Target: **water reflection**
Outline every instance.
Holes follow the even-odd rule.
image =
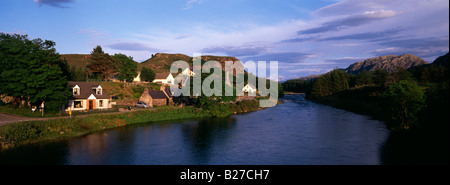
[[[121,128],[105,132],[91,134],[83,137],[74,139],[69,142],[70,154],[68,163],[71,163],[78,160],[80,164],[125,164],[129,161],[132,161],[134,156],[133,146],[135,143],[135,134],[133,129],[125,128]],[[115,155],[110,155],[113,153]]]

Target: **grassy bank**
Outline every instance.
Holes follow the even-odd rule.
[[[168,106],[166,107],[160,107],[156,109],[135,111],[118,114],[104,114],[92,115],[85,117],[76,117],[69,119],[55,119],[43,121],[33,121],[23,122],[5,125],[0,127],[0,151],[19,146],[45,141],[53,141],[82,136],[94,132],[138,123],[153,122],[169,120],[176,120],[198,118],[214,117],[213,110],[204,110],[200,108],[188,107],[179,108]],[[259,109],[259,104],[258,100],[248,101],[250,100],[232,104],[222,104],[232,110],[227,112],[227,116],[236,113],[254,111]]]

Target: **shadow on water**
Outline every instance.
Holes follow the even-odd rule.
[[[17,147],[6,151],[0,152],[0,164],[26,165],[31,165],[54,164],[63,164],[67,161],[67,157],[69,149],[67,141],[62,141],[46,143],[31,144],[20,147]]]

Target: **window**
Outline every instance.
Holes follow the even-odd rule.
[[[97,95],[101,95],[102,93],[102,89],[101,88],[97,88],[97,92],[96,93]]]
[[[99,107],[103,107],[103,100],[99,100]]]
[[[74,108],[83,108],[82,103],[82,101],[74,101]]]
[[[80,88],[74,88],[73,91],[73,95],[79,95],[80,94],[79,89]]]

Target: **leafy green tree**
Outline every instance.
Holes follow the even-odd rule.
[[[417,114],[424,106],[425,101],[424,96],[424,91],[418,86],[416,82],[412,81],[403,80],[389,86],[387,90],[381,95],[386,101],[386,107],[390,108],[388,120],[388,124],[391,128],[396,129],[408,129],[412,127],[417,126],[418,120]]]
[[[143,67],[141,71],[140,77],[142,81],[152,82],[155,78],[155,75],[157,75],[153,72],[154,71],[148,68],[144,67]]]
[[[67,63],[61,59],[60,55],[54,50],[55,42],[47,40],[35,39],[29,40],[27,35],[12,35],[0,33],[0,94],[5,94],[22,100],[22,102],[27,101],[33,105],[38,105],[45,101],[45,108],[52,110],[59,110],[64,103],[66,103],[71,95],[67,82],[69,76]]]
[[[329,78],[330,83],[329,84],[331,93],[334,93],[349,89],[348,75],[344,71],[337,69],[336,69],[332,71],[324,77]]]
[[[91,53],[91,56],[88,64],[87,67],[90,72],[100,74],[102,78],[106,81],[116,72],[117,67],[113,61],[109,54],[105,53],[104,52],[101,47],[102,46],[96,46]]]
[[[137,74],[137,64],[133,59],[131,56],[127,56],[119,53],[120,54],[115,54],[112,58],[116,65],[118,69],[118,79],[122,81],[125,80],[128,82],[132,82],[135,76],[136,78]]]

